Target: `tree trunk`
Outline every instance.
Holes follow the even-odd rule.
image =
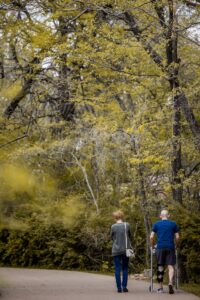
[[[170,87],[173,98],[173,106],[172,135],[172,163],[171,161],[172,169],[172,190],[173,200],[176,202],[182,203],[182,189],[181,168],[182,168],[181,163],[181,113],[179,97],[175,94],[179,87],[178,76],[179,71],[178,64],[179,61],[177,49],[178,41],[177,33],[175,33],[175,29],[174,22],[175,22],[174,5],[173,0],[168,0],[169,14],[169,23],[167,29],[166,36],[167,40],[166,47],[167,67]]]
[[[4,117],[8,118],[9,119],[13,113],[14,113],[20,102],[24,97],[28,94],[31,87],[32,81],[32,79],[27,79],[29,80],[26,80],[20,91],[17,94],[12,100],[5,110],[4,113]]]
[[[182,188],[181,171],[182,167],[181,162],[181,143],[180,139],[181,131],[180,117],[181,119],[180,107],[177,102],[177,98],[175,95],[174,100],[174,105],[173,126],[173,132],[172,145],[173,149],[172,154],[172,163],[171,161],[172,167],[172,188],[173,200],[177,202],[182,203]]]
[[[59,75],[60,77],[59,92],[60,100],[59,98],[58,108],[60,112],[62,117],[67,121],[72,121],[74,116],[75,110],[75,104],[71,101],[70,100],[70,83],[69,85],[71,69],[67,66],[67,61],[68,53],[64,53],[60,56],[61,64]],[[59,31],[61,35],[62,38],[67,38],[68,34],[75,31],[73,24],[68,24],[68,26],[65,25],[69,22],[66,18],[62,17],[59,17]]]
[[[148,206],[147,199],[145,189],[143,173],[141,164],[140,166],[139,164],[138,171],[139,190],[140,199],[140,203],[143,214],[144,223],[146,234],[146,263],[147,267],[149,265],[150,247],[150,242],[151,224],[148,210]]]
[[[34,69],[35,65],[37,66],[39,64],[39,60],[36,56],[36,58],[32,58],[34,59],[25,67],[24,66],[24,70],[23,70],[29,78],[27,79],[25,79],[24,84],[23,84],[21,89],[16,96],[12,99],[10,103],[5,110],[3,115],[7,118],[10,118],[13,113],[14,113],[20,102],[29,92],[33,83],[34,79],[34,75],[36,75],[40,73],[42,69],[38,68]]]
[[[144,225],[146,233],[146,256],[145,254],[146,265],[149,266],[150,248],[150,241],[151,225],[150,216],[149,218],[148,203],[145,189],[144,176],[143,171],[143,167],[141,163],[140,163],[137,169],[138,187],[138,191],[140,199],[140,204],[143,215]],[[132,147],[134,154],[138,155],[138,146],[135,141],[134,137],[132,136],[131,140],[132,142],[133,147]]]

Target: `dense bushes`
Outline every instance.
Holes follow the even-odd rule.
[[[105,239],[99,233],[89,229],[84,232],[85,225],[81,221],[70,228],[65,228],[62,223],[47,224],[36,219],[30,219],[28,227],[26,230],[20,231],[19,229],[15,230],[2,230],[0,235],[1,245],[0,249],[1,263],[2,265],[29,267],[32,266],[36,267],[71,269],[87,269],[100,270],[105,260],[109,262],[109,248],[107,247],[108,237]],[[105,233],[105,228],[101,231]]]
[[[110,226],[113,221],[110,217],[110,215],[106,216],[97,215],[92,213],[88,216],[84,217],[84,212],[80,218],[74,218],[72,226],[66,226],[61,222],[54,222],[48,223],[40,218],[32,217],[26,218],[27,228],[22,230],[18,229],[3,229],[0,233],[0,241],[1,245],[0,249],[1,265],[10,266],[33,267],[72,269],[91,270],[109,272],[113,270],[112,258],[111,255]],[[137,258],[136,262],[132,267],[132,271],[138,272],[143,266],[143,262],[145,254],[144,246],[144,231],[141,219],[129,216],[133,234],[139,237],[134,242],[137,254]]]
[[[109,272],[113,272],[113,267],[111,255],[111,243],[109,235],[110,226],[112,223],[110,216],[98,216],[95,214],[87,215],[87,218],[82,212],[82,216],[74,219],[74,223],[67,227],[61,222],[46,223],[45,221],[35,217],[30,217],[27,222],[27,228],[22,230],[17,229],[13,230],[3,229],[0,234],[0,249],[1,265],[8,266],[33,267],[86,270]],[[199,282],[200,263],[199,252],[200,245],[199,234],[200,218],[196,215],[188,215],[186,211],[182,211],[178,210],[173,218],[175,218],[179,224],[181,229],[181,244],[179,258],[181,269],[181,281],[188,281]],[[145,263],[145,233],[142,221],[139,214],[139,208],[135,207],[132,213],[127,213],[134,238],[133,244],[136,251],[136,256],[135,260],[131,265],[131,272],[139,272],[146,268]]]
[[[182,210],[177,217],[178,223],[180,224],[181,232],[180,258],[181,273],[180,275],[182,281],[187,282],[191,281],[196,283],[200,283],[200,258],[199,254],[200,244],[200,218],[197,214]]]

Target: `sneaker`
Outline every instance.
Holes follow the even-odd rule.
[[[159,288],[157,291],[157,293],[163,293],[164,292],[163,288]]]
[[[116,290],[119,292],[117,293],[122,293],[122,290],[120,289]]]
[[[128,292],[128,290],[125,286],[125,288],[123,288],[123,292]]]
[[[169,294],[174,294],[174,290],[172,285],[170,283],[169,285]]]

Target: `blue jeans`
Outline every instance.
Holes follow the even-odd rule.
[[[114,261],[115,271],[115,276],[117,288],[119,290],[123,289],[127,287],[128,277],[128,266],[129,258],[124,254],[116,256],[113,257]],[[121,270],[122,272],[122,283],[121,280]]]

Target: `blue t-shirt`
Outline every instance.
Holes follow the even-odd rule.
[[[157,235],[157,248],[160,249],[166,248],[167,249],[173,249],[175,248],[174,241],[174,235],[179,231],[179,227],[177,226],[176,222],[169,220],[161,220],[153,224],[153,226],[152,231],[156,233]]]

